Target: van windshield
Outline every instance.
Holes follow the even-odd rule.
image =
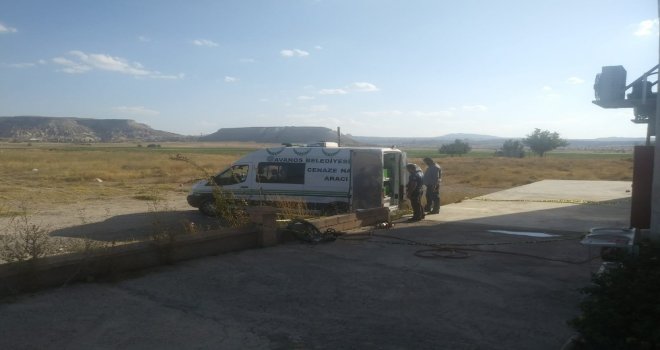
[[[246,181],[249,167],[248,165],[234,165],[223,172],[215,176],[213,179],[215,183],[220,186],[224,186],[236,184],[241,183]]]

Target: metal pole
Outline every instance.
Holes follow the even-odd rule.
[[[653,178],[651,208],[651,229],[650,236],[651,240],[658,242],[660,239],[660,144],[658,135],[660,131],[660,92],[656,98],[656,114],[654,122],[655,122],[655,148],[653,172]],[[660,0],[658,0],[658,18],[660,18]],[[659,52],[658,61],[660,65],[660,45],[659,48]],[[660,36],[658,39],[659,45],[660,43]]]

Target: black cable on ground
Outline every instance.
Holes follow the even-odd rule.
[[[287,230],[293,233],[295,237],[304,242],[315,244],[321,242],[327,242],[334,241],[338,239],[349,241],[356,240],[377,243],[420,246],[429,247],[415,251],[414,255],[421,258],[465,259],[471,256],[469,252],[475,252],[501,254],[531,258],[549,261],[580,265],[590,262],[600,257],[600,255],[577,261],[546,257],[525,253],[473,248],[469,247],[486,246],[517,245],[522,244],[540,244],[551,243],[574,240],[579,240],[583,236],[575,236],[555,239],[539,240],[531,240],[512,242],[468,243],[427,243],[390,235],[373,233],[373,230],[366,233],[353,234],[348,237],[339,237],[346,233],[337,231],[331,228],[322,233],[315,225],[303,219],[293,219],[287,226]],[[389,239],[394,241],[373,240],[374,237]]]
[[[586,259],[577,261],[545,257],[531,254],[515,252],[473,248],[468,247],[487,246],[518,245],[519,244],[541,244],[582,239],[582,236],[576,236],[556,239],[540,240],[532,240],[512,242],[467,243],[426,243],[390,235],[376,234],[372,231],[366,234],[356,234],[359,236],[365,236],[368,241],[374,243],[399,244],[425,246],[430,248],[416,251],[414,255],[421,258],[448,258],[455,259],[466,258],[470,256],[469,252],[475,252],[501,254],[533,258],[542,260],[566,263],[571,264],[584,264],[599,258],[600,256],[590,257]],[[388,241],[375,241],[370,239],[373,237],[392,239],[404,242],[403,243]],[[343,240],[348,240],[342,237]]]
[[[315,225],[306,220],[298,218],[294,218],[290,222],[286,227],[286,231],[292,233],[294,237],[303,242],[314,244],[335,241],[339,235],[344,234],[332,228],[327,229],[325,232],[321,232]]]

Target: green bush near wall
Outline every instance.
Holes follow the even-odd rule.
[[[580,339],[577,349],[660,349],[660,245],[646,242],[641,245],[639,255],[624,258],[620,266],[593,276],[591,285],[580,290],[587,296],[580,304],[582,314],[568,323],[580,333]]]

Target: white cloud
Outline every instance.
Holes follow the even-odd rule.
[[[144,69],[143,65],[138,62],[130,62],[120,57],[115,57],[103,54],[87,54],[81,51],[71,51],[70,54],[78,58],[82,62],[88,66],[102,70],[112,71],[135,76],[146,76],[150,74],[150,71]]]
[[[489,109],[485,106],[481,105],[466,105],[461,108],[465,111],[474,112],[484,112],[488,110]]]
[[[93,68],[84,64],[78,63],[68,59],[61,57],[56,57],[51,60],[55,63],[65,67],[59,70],[66,73],[72,74],[76,74],[85,73]]]
[[[658,29],[659,21],[656,17],[656,19],[648,20],[641,21],[637,26],[637,30],[634,33],[634,35],[639,36],[647,36],[655,34],[656,36],[658,33]]]
[[[238,80],[238,78],[229,76],[225,76],[224,79],[225,82],[230,83],[237,82]]]
[[[76,50],[68,52],[75,60],[62,57],[52,58],[53,62],[64,67],[58,71],[74,74],[84,73],[95,69],[105,71],[115,72],[130,75],[136,77],[143,77],[161,79],[183,79],[185,74],[169,75],[155,71],[147,70],[143,65],[138,62],[132,62],[120,57],[115,57],[103,54],[89,54]]]
[[[542,90],[542,94],[540,97],[540,99],[546,102],[551,102],[555,101],[561,97],[562,96],[557,93],[556,93],[552,87],[548,86],[544,86],[541,90]]]
[[[18,30],[15,28],[7,26],[2,23],[0,23],[0,33],[16,33]]]
[[[441,110],[443,111],[412,111],[406,114],[409,114],[415,117],[424,118],[431,118],[444,117],[451,116],[453,112]]]
[[[398,110],[388,110],[384,111],[366,111],[361,113],[364,115],[370,117],[384,117],[399,116],[403,114],[403,112]]]
[[[414,110],[410,111],[392,110],[386,110],[384,111],[368,111],[362,112],[362,116],[363,115],[370,117],[378,118],[399,117],[429,118],[447,117],[453,114],[450,110],[430,111],[426,111]]]
[[[138,36],[138,41],[143,42],[150,42],[151,40],[150,38],[142,35]]]
[[[354,91],[367,92],[372,92],[379,91],[379,87],[378,89],[374,84],[366,82],[353,82],[349,87],[350,89]]]
[[[210,47],[217,47],[218,45],[218,44],[210,40],[206,39],[196,39],[192,41],[193,44],[197,46]]]
[[[20,68],[18,69],[26,68],[30,68],[36,66],[36,63],[24,62],[20,62],[22,63],[17,63],[7,64],[8,67],[15,68]]]
[[[297,49],[284,49],[280,51],[280,55],[284,57],[304,57],[309,56],[309,52],[303,50]]]
[[[580,78],[576,77],[571,77],[567,79],[567,82],[570,84],[575,85],[584,83],[584,80]]]
[[[322,95],[343,95],[348,93],[346,90],[342,89],[323,89],[318,92],[318,93]]]
[[[156,71],[154,75],[151,75],[148,77],[156,79],[173,80],[177,80],[184,79],[186,74],[182,73],[169,75],[166,75]]]
[[[323,50],[323,47],[320,45],[316,45],[314,48],[317,50]]]
[[[327,105],[312,105],[314,106],[311,106],[307,109],[311,112],[325,112],[329,109]]]
[[[297,99],[302,101],[303,100],[312,100],[316,98],[312,96],[308,96],[302,95],[300,96],[298,96]]]
[[[353,92],[374,92],[379,91],[379,88],[374,85],[374,84],[366,82],[354,82],[342,88],[324,89],[319,90],[318,93],[322,95],[344,95]]]
[[[160,112],[155,110],[149,109],[142,106],[117,106],[112,109],[116,112],[127,115],[144,116],[156,116],[160,114]]]

